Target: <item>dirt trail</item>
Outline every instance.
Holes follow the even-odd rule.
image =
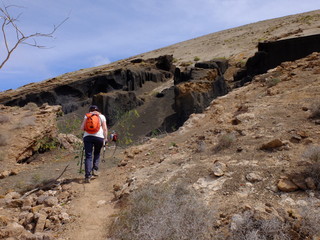
[[[78,197],[72,202],[70,213],[76,217],[75,221],[69,225],[60,237],[63,239],[78,240],[94,240],[107,239],[107,228],[111,221],[110,217],[116,212],[113,200],[114,196],[112,192],[114,184],[118,182],[118,178],[116,173],[116,164],[117,158],[106,158],[106,162],[100,162],[100,173],[98,177],[92,179],[90,183],[85,183],[75,184],[74,187],[78,193]]]

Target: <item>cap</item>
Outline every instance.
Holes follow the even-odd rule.
[[[99,108],[95,105],[91,105],[89,109],[89,111],[99,111]]]

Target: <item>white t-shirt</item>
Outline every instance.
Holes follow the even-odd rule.
[[[106,121],[106,119],[104,115],[100,114],[99,115],[99,116],[101,120],[101,124],[100,128],[98,132],[94,134],[90,134],[85,131],[83,137],[89,136],[93,136],[101,138],[104,138],[102,125],[104,121],[105,123]],[[85,119],[87,119],[86,115],[84,118]]]

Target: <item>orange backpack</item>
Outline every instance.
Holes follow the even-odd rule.
[[[98,132],[100,128],[101,124],[101,120],[98,114],[92,113],[87,113],[86,116],[87,118],[84,127],[85,131],[90,134],[94,134]]]

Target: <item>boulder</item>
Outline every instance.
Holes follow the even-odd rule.
[[[6,207],[11,208],[21,208],[23,205],[23,200],[21,199],[9,199],[11,200],[6,200]]]
[[[227,167],[225,163],[219,161],[215,161],[212,168],[212,172],[214,176],[219,177],[223,176],[224,175],[226,170],[227,170]]]
[[[305,182],[308,188],[309,189],[314,190],[318,189],[317,188],[316,184],[313,178],[309,177],[305,179]]]
[[[14,199],[19,199],[21,196],[21,194],[17,192],[9,192],[9,193],[5,195],[5,199],[9,200]]]
[[[11,172],[7,170],[6,170],[0,173],[0,179],[6,178],[6,177],[10,176]]]
[[[39,214],[41,213],[36,213],[35,215],[35,219],[37,219],[37,220],[35,228],[35,233],[40,232],[42,232],[44,229],[47,217],[47,215],[43,213]]]
[[[276,139],[272,140],[264,144],[259,148],[262,150],[272,150],[277,149],[284,145],[284,143],[279,139]]]
[[[7,239],[9,237],[13,237],[21,235],[25,230],[23,226],[15,222],[10,222],[6,227],[2,228],[0,228],[0,239]]]
[[[45,206],[52,207],[56,205],[58,205],[58,198],[56,197],[50,196],[46,198],[43,203],[44,203]]]
[[[66,134],[60,133],[57,138],[57,139],[62,147],[71,151],[75,150],[74,149],[73,145],[76,144],[80,145],[82,144],[82,140],[72,134]]]
[[[253,183],[256,182],[262,181],[264,179],[257,173],[251,172],[253,173],[248,173],[246,176],[246,180]]]
[[[288,179],[280,179],[277,185],[277,186],[280,191],[287,192],[292,192],[298,190],[299,188],[298,186]]]
[[[308,188],[308,187],[303,176],[300,176],[299,175],[291,177],[291,181],[301,189],[303,190],[307,190]]]

